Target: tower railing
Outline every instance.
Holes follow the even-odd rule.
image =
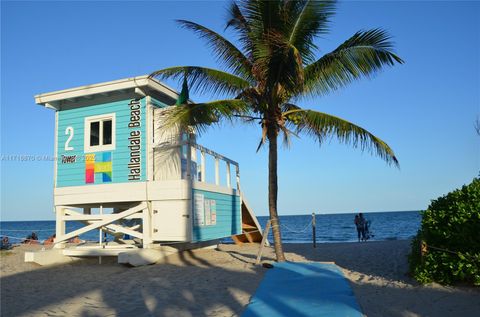
[[[212,157],[214,162],[213,166],[214,178],[213,185],[221,186],[220,178],[222,176],[226,178],[226,188],[234,188],[232,182],[232,167],[233,165],[235,176],[235,188],[238,192],[240,189],[240,176],[239,163],[197,143],[192,140],[183,140],[185,141],[173,142],[165,142],[153,146],[153,150],[166,150],[179,147],[185,149],[180,154],[181,158],[186,160],[185,176],[188,179],[196,180],[200,182],[207,183],[207,173],[211,173],[211,169],[207,170],[207,164],[206,164],[208,156]],[[225,166],[225,175],[220,175],[220,167],[221,161]],[[199,152],[200,162],[198,162],[197,150]],[[184,174],[182,170],[182,175]]]

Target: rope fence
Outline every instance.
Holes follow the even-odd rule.
[[[10,229],[0,229],[0,232],[53,232],[54,234],[55,230],[56,229],[43,229],[39,230],[25,229],[18,230]]]
[[[313,221],[312,219],[303,229],[299,231],[297,230],[292,229],[289,227],[285,225],[281,224],[280,226],[286,229],[291,232],[296,233],[303,233],[307,231],[307,230],[311,228]]]
[[[55,234],[55,229],[37,229],[39,230],[31,229],[0,229],[0,237],[6,237],[11,240],[20,241],[17,243],[10,243],[13,245],[19,245],[26,241],[35,241],[35,243],[42,244],[49,239],[37,240],[33,240],[26,237],[21,238],[17,236],[13,236],[9,234],[5,235],[4,232],[9,233],[19,233],[23,232],[27,233],[48,232],[52,234]],[[311,228],[314,220],[312,219],[306,226],[300,229],[293,228],[284,224],[276,225],[270,225],[270,228],[280,227],[290,232],[300,234],[304,233]],[[167,245],[165,246],[172,245],[181,244],[186,243],[181,241],[175,242],[171,241],[173,242],[161,243],[161,245]],[[253,233],[258,232],[262,234],[263,230],[256,230],[246,231],[246,233]],[[86,240],[89,242],[94,242],[97,240]],[[52,243],[51,245],[56,245],[56,243]]]
[[[422,259],[428,252],[430,250],[448,253],[459,256],[461,255],[464,257],[473,257],[457,251],[452,251],[447,249],[441,248],[435,246],[427,245],[427,243],[423,240],[419,242],[420,244],[420,255]]]

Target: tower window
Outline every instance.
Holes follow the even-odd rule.
[[[85,120],[85,152],[107,151],[115,149],[115,113],[105,115],[86,117]]]

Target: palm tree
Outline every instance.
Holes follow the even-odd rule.
[[[232,2],[229,7],[226,27],[234,30],[237,36],[237,46],[209,28],[190,21],[176,20],[181,26],[194,32],[208,44],[226,71],[196,66],[171,67],[153,72],[151,76],[160,79],[171,79],[184,80],[184,85],[200,93],[208,92],[217,95],[230,97],[208,102],[174,107],[169,116],[169,122],[194,127],[199,133],[213,124],[218,124],[223,120],[233,120],[247,122],[258,122],[263,130],[258,149],[267,142],[269,155],[268,164],[268,201],[277,261],[285,261],[281,240],[281,232],[277,209],[277,140],[279,135],[283,135],[283,141],[288,144],[292,136],[306,135],[314,137],[320,144],[327,138],[335,137],[341,142],[372,152],[390,164],[398,166],[398,162],[391,148],[383,141],[366,130],[346,120],[315,110],[303,109],[292,102],[303,98],[320,96],[340,88],[361,77],[369,77],[384,67],[404,62],[393,51],[393,45],[387,32],[381,29],[359,31],[331,52],[319,58],[315,54],[318,48],[314,42],[315,37],[327,33],[330,20],[335,10],[335,1],[270,1],[243,0],[238,3]]]

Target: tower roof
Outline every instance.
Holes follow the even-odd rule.
[[[133,77],[118,80],[88,85],[62,90],[35,95],[35,102],[40,105],[57,110],[61,110],[66,108],[79,107],[110,101],[117,99],[119,100],[127,98],[137,97],[141,98],[147,95],[150,95],[168,104],[174,104],[178,97],[178,93],[173,89],[148,75]]]

